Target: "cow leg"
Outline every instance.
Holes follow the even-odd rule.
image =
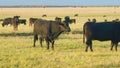
[[[117,49],[118,43],[115,43],[115,49],[117,52]]]
[[[85,50],[87,53],[89,45],[86,44],[86,48]]]
[[[35,47],[36,40],[38,39],[38,35],[34,35],[34,42],[33,47]]]
[[[54,41],[52,41],[52,48],[54,51]]]
[[[43,41],[41,37],[40,38],[40,43],[41,47],[43,47],[42,42]]]
[[[90,50],[93,51],[92,46],[92,40],[90,39],[89,38],[86,42],[86,47],[85,51],[87,52],[88,51],[88,47],[90,47]]]
[[[93,52],[92,45],[91,43],[90,48],[91,52]]]
[[[47,44],[47,49],[49,49],[49,41],[48,37],[45,39]]]
[[[111,49],[110,49],[112,52],[114,44],[111,40]]]

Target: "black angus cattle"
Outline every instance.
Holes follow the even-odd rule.
[[[4,19],[0,19],[0,23],[2,21],[4,21]]]
[[[47,17],[47,15],[45,14],[43,14],[42,17]]]
[[[117,51],[118,42],[120,41],[120,23],[118,22],[98,22],[96,23],[88,22],[84,24],[83,29],[83,43],[85,43],[85,35],[86,37],[86,47],[85,51],[87,52],[88,51],[88,47],[90,47],[90,50],[93,51],[92,46],[92,40],[96,40],[103,41],[111,40],[112,46],[111,44],[111,49],[112,51],[114,44],[115,46],[115,50]]]
[[[55,40],[61,33],[66,32],[64,31],[70,32],[70,27],[66,25],[67,24],[63,22],[51,21],[40,19],[36,20],[36,22],[34,24],[34,32],[33,30],[34,36],[34,42],[33,46],[35,47],[35,43],[38,38],[38,34],[40,36],[39,40],[40,38],[40,43],[42,47],[42,42],[45,38],[47,45],[47,49],[49,49],[49,45],[51,42],[52,46],[52,49],[54,49],[54,44]]]
[[[21,16],[15,16],[12,18],[5,18],[2,24],[3,28],[5,25],[11,24],[9,25],[13,25],[13,29],[16,30],[18,30],[18,26],[19,18]]]
[[[76,19],[70,19],[70,17],[69,16],[65,16],[64,20],[65,19],[64,23],[65,21],[68,25],[74,23],[75,24],[76,23]]]
[[[74,17],[80,16],[78,14],[74,14]]]
[[[4,27],[6,25],[10,25],[8,24],[12,25],[12,19],[14,18],[5,18],[3,21],[2,26]]]
[[[29,18],[29,26],[33,26],[31,25],[35,23],[34,22],[39,18]]]
[[[75,24],[76,23],[76,19],[70,19],[70,24],[74,23]]]
[[[26,19],[19,19],[19,23],[17,24],[22,24],[26,25]]]
[[[104,22],[108,22],[106,18],[104,21]]]

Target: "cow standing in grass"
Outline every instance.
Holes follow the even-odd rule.
[[[47,49],[49,49],[49,45],[51,42],[52,46],[52,49],[54,49],[54,44],[55,40],[61,33],[66,32],[70,32],[70,27],[65,24],[67,23],[64,22],[52,21],[40,19],[39,19],[35,21],[34,26],[34,32],[33,30],[34,38],[34,42],[33,46],[35,47],[35,43],[38,38],[38,34],[40,37],[39,36],[41,46],[42,48],[42,41],[45,39],[47,43]]]
[[[90,47],[90,50],[93,51],[92,46],[92,40],[106,41],[110,40],[111,42],[111,50],[113,50],[113,46],[115,45],[115,50],[117,51],[118,42],[120,41],[120,23],[118,22],[113,21],[115,22],[110,21],[112,22],[96,22],[98,23],[90,22],[86,22],[83,27],[83,41],[85,44],[85,35],[86,37],[86,47],[85,51],[87,52],[88,51],[88,47]]]
[[[5,18],[2,24],[3,28],[5,25],[10,25],[8,24],[13,25],[13,29],[16,30],[18,30],[18,26],[19,18],[21,16],[15,16],[12,18]]]
[[[17,24],[22,24],[26,25],[26,19],[19,19],[19,23]]]

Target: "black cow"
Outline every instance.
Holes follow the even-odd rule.
[[[17,24],[22,24],[26,25],[26,19],[19,19],[19,23]]]
[[[4,21],[4,19],[0,19],[0,21]]]
[[[69,16],[65,16],[64,20],[65,18],[64,23],[65,21],[68,25],[74,23],[75,24],[76,23],[76,19],[70,19],[70,17]]]
[[[47,15],[45,14],[43,14],[42,17],[47,17]]]
[[[39,40],[40,38],[40,43],[42,47],[42,41],[45,39],[47,43],[47,49],[49,49],[49,43],[53,44],[52,45],[52,49],[54,49],[54,43],[56,38],[62,33],[66,31],[69,32],[70,31],[70,27],[65,24],[67,23],[62,22],[64,23],[55,21],[51,21],[39,19],[35,21],[34,26],[34,32],[33,30],[34,36],[34,42],[33,46],[35,47],[35,43],[38,38],[38,34],[40,36]]]
[[[14,18],[5,18],[3,21],[2,26],[4,27],[6,25],[10,25],[8,24],[12,25],[12,19]]]
[[[115,46],[115,50],[117,51],[118,42],[120,41],[120,23],[118,22],[98,22],[96,23],[88,22],[84,24],[83,29],[83,42],[85,42],[85,35],[86,37],[86,47],[85,51],[87,52],[88,51],[88,47],[90,47],[90,50],[93,51],[92,46],[92,40],[96,40],[103,41],[111,40],[112,46],[111,44],[111,49],[112,51],[114,44]]]
[[[78,14],[74,14],[74,17],[80,16]]]
[[[76,19],[70,19],[70,23],[69,21],[70,24],[74,23],[75,24],[76,23]]]

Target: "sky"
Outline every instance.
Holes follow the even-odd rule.
[[[4,6],[15,5],[72,5],[75,6],[73,5],[77,6],[75,5],[84,6],[98,6],[111,5],[120,5],[120,0],[0,0],[0,6]]]

